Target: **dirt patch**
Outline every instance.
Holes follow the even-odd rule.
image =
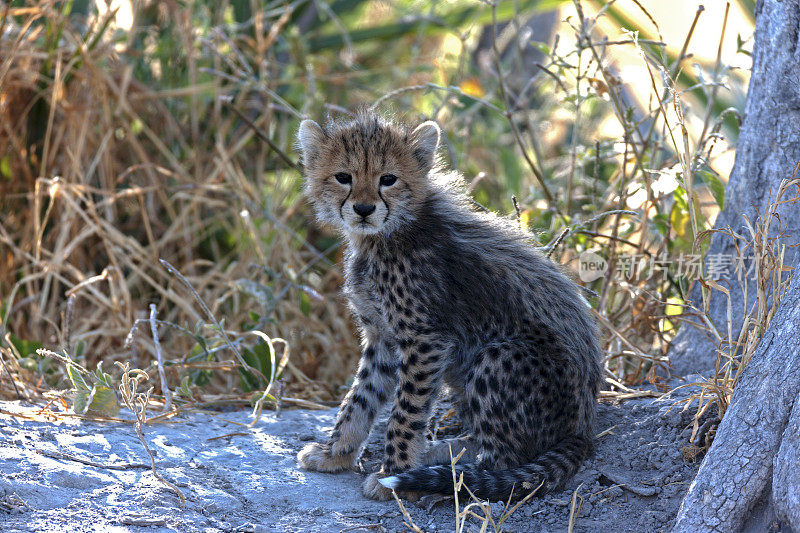
[[[182,489],[188,500],[182,508],[176,496],[156,480],[148,468],[149,460],[130,424],[94,422],[71,418],[50,421],[35,407],[19,402],[0,402],[0,530],[5,531],[96,531],[122,527],[127,531],[405,531],[397,503],[368,501],[360,495],[361,474],[351,472],[335,475],[299,471],[294,456],[307,441],[322,440],[334,421],[335,411],[285,411],[278,417],[266,412],[254,428],[238,425],[251,422],[247,412],[192,413],[162,424],[147,425],[144,432],[156,457],[158,470]],[[669,529],[698,464],[687,462],[683,452],[692,416],[673,406],[675,398],[666,400],[636,399],[617,405],[601,404],[597,432],[604,432],[596,452],[562,492],[535,498],[521,507],[503,525],[504,531],[566,531],[573,493],[577,488],[575,531],[663,531]],[[425,531],[453,531],[455,523],[452,500],[427,509],[413,503],[405,503],[415,523]],[[376,463],[381,445],[380,425],[373,433],[364,456],[367,469]],[[503,503],[491,504],[495,520],[502,514]]]

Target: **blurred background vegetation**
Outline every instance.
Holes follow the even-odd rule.
[[[610,263],[607,275],[586,284],[603,333],[609,387],[618,391],[655,377],[677,326],[690,279],[673,268],[689,255],[703,253],[692,241],[710,226],[723,201],[749,75],[754,0],[700,6],[696,1],[617,0],[379,1],[370,0],[220,1],[68,1],[0,2],[0,396],[32,398],[71,383],[64,359],[89,369],[121,360],[152,371],[158,350],[163,351],[166,384],[190,403],[245,403],[279,374],[269,397],[305,406],[339,398],[359,355],[358,339],[339,295],[341,247],[335,232],[317,227],[303,198],[292,138],[302,117],[344,116],[366,105],[410,122],[433,118],[443,127],[445,163],[461,171],[477,203],[515,218],[531,233],[532,246],[545,246],[553,259],[575,270],[580,253],[594,249]],[[154,342],[147,323],[150,305],[155,303],[161,340]],[[273,352],[251,329],[287,341]],[[632,256],[646,268],[629,277],[623,264]],[[64,360],[36,352],[47,347]],[[159,259],[167,260],[185,279],[169,270]]]

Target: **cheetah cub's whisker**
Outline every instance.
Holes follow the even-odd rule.
[[[334,122],[323,128],[311,120],[302,121],[297,138],[305,169],[305,191],[320,221],[337,227],[347,239],[345,294],[362,333],[363,352],[354,383],[343,401],[328,442],[308,444],[297,456],[302,468],[332,473],[351,468],[382,404],[394,399],[385,439],[385,452],[381,471],[369,476],[362,487],[366,496],[378,499],[391,498],[391,489],[449,494],[453,490],[450,454],[466,450],[456,469],[472,492],[481,498],[506,499],[512,491],[520,497],[541,484],[540,493],[562,487],[592,450],[596,400],[601,374],[597,332],[576,285],[553,263],[528,244],[515,223],[473,209],[458,174],[441,169],[436,154],[441,132],[434,122],[425,122],[413,129],[364,112],[351,121]],[[441,387],[448,386],[468,432],[467,438],[428,442],[424,433]]]

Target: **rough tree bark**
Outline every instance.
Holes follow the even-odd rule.
[[[753,221],[756,207],[762,212],[782,179],[789,178],[800,158],[800,34],[800,3],[796,0],[760,0],[756,7],[756,25],[752,72],[735,162],[726,191],[726,206],[714,225],[718,228],[730,227],[743,235],[743,213]],[[705,335],[694,328],[686,326],[677,335],[671,352],[672,374],[680,376],[712,369],[715,363],[715,348]],[[783,242],[788,245],[800,243],[800,203],[785,205],[779,210],[788,237]],[[712,291],[710,318],[722,332],[726,331],[727,300],[722,293]],[[740,328],[745,304],[742,292],[735,279],[728,284],[731,291],[735,332]],[[735,256],[732,239],[724,235],[716,234],[712,237],[708,255],[723,254]],[[797,265],[798,248],[787,248],[786,265]],[[689,298],[700,308],[702,301],[699,284],[695,284]],[[756,291],[750,289],[749,307]]]
[[[756,501],[765,496],[771,481],[773,503],[780,518],[790,524],[795,531],[800,531],[800,461],[798,461],[800,431],[800,367],[797,363],[800,342],[800,275],[797,275],[739,381],[728,409],[718,428],[715,439],[685,497],[678,515],[674,531],[681,532],[718,531],[728,532],[740,530]]]
[[[795,399],[790,419],[783,434],[780,447],[773,463],[774,472],[772,482],[772,498],[781,519],[792,525],[794,531],[800,531],[800,393]],[[800,325],[795,321],[795,329]],[[797,336],[797,328],[793,333]]]
[[[779,518],[800,533],[800,363],[800,274],[795,273],[790,288],[740,379],[723,420],[679,511],[674,530],[680,532],[740,530],[757,503],[769,500]],[[790,176],[800,157],[800,0],[759,0],[756,9],[756,30],[753,59],[753,70],[736,160],[727,190],[726,208],[717,221],[717,227],[740,227],[743,213],[754,214],[753,204],[763,210],[770,192],[774,195],[779,181]],[[692,328],[684,328],[677,340],[673,354],[675,374],[706,370],[714,366],[714,347]],[[800,204],[783,205],[781,216],[790,243],[800,242]],[[714,322],[721,328],[725,323],[725,298],[720,296],[712,302],[711,313]],[[730,239],[718,234],[713,239],[709,253],[731,253]],[[744,303],[741,292],[733,290],[734,316],[741,317]],[[798,266],[796,248],[786,264]]]

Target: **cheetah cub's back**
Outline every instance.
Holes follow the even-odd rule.
[[[305,190],[320,221],[337,227],[347,241],[345,293],[362,334],[363,352],[352,388],[343,400],[334,429],[326,442],[309,444],[297,455],[301,467],[330,473],[352,467],[383,403],[394,401],[387,429],[382,469],[366,478],[362,489],[368,497],[386,499],[396,490],[451,493],[450,451],[466,451],[458,466],[468,487],[481,498],[507,498],[512,491],[520,497],[539,487],[537,494],[560,487],[591,452],[597,393],[600,381],[599,350],[595,327],[577,286],[531,246],[514,224],[472,208],[457,174],[441,169],[436,156],[440,133],[437,125],[428,121],[413,129],[371,114],[361,114],[352,120],[330,123],[324,128],[309,120],[302,122],[297,139],[305,167]],[[424,434],[438,393],[448,384],[468,432],[464,438],[428,442]]]

